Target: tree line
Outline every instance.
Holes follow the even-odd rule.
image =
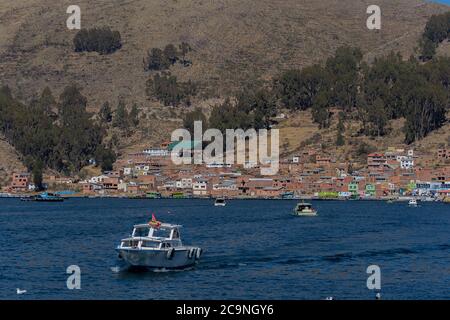
[[[445,13],[431,16],[427,23],[419,44],[421,52],[421,56],[422,60],[426,61],[431,59],[435,56],[438,45],[445,40],[450,38],[450,11]]]
[[[177,80],[177,77],[167,72],[160,73],[157,73],[148,79],[146,83],[146,93],[148,97],[155,97],[165,105],[167,106],[171,105],[176,106],[182,103],[189,106],[191,103],[191,98],[197,94],[197,87],[195,83],[190,80],[186,82],[181,82]]]
[[[75,36],[73,40],[74,48],[76,52],[81,52],[86,51],[90,52],[93,51],[97,52],[101,54],[110,54],[120,49],[122,45],[120,31],[113,31],[108,27],[98,27],[100,28],[83,29],[79,30]]]
[[[358,48],[342,47],[336,50],[335,56],[329,58],[324,65],[317,65],[300,70],[289,70],[282,74],[276,81],[277,92],[283,106],[294,110],[298,109],[303,110],[311,108],[314,121],[318,123],[320,127],[325,128],[330,126],[331,114],[331,107],[339,108],[345,117],[351,117],[362,122],[362,133],[371,136],[381,136],[387,133],[388,121],[402,117],[406,119],[404,130],[406,143],[411,143],[426,136],[430,132],[442,126],[446,120],[445,114],[448,108],[449,96],[450,58],[436,58],[423,65],[413,57],[406,61],[398,54],[392,53],[384,57],[378,58],[370,65],[363,62],[361,52]]]
[[[360,49],[346,46],[337,49],[334,55],[321,64],[310,66],[300,70],[288,70],[277,76],[269,88],[248,89],[236,94],[236,99],[228,99],[222,104],[212,109],[211,115],[208,121],[210,127],[221,129],[232,128],[269,128],[273,121],[273,117],[281,107],[292,111],[303,110],[311,110],[314,121],[322,128],[330,127],[332,112],[336,108],[339,112],[338,133],[336,139],[336,145],[344,145],[344,122],[348,119],[360,120],[362,124],[361,134],[372,136],[384,136],[388,131],[388,121],[402,117],[406,119],[404,130],[406,143],[411,143],[424,137],[432,131],[441,127],[445,122],[450,99],[450,58],[436,58],[424,64],[412,57],[406,61],[398,54],[392,53],[377,59],[370,66],[362,60],[363,55]],[[199,118],[198,110],[187,114],[185,124],[189,127],[194,115]]]
[[[119,101],[115,111],[112,110],[108,101],[103,104],[98,113],[98,118],[102,127],[107,128],[111,126],[119,129],[126,134],[124,135],[129,135],[132,131],[131,129],[135,127],[139,124],[139,109],[136,103],[133,103],[130,112],[128,109],[123,99],[119,99]]]
[[[89,164],[89,160],[94,159],[105,170],[111,170],[116,158],[115,153],[103,144],[105,132],[99,125],[92,120],[92,115],[86,111],[87,100],[81,93],[78,87],[72,85],[65,87],[57,102],[48,88],[44,89],[40,96],[33,99],[28,105],[16,100],[8,87],[1,87],[0,92],[0,129],[8,141],[12,145],[22,154],[25,165],[35,175],[36,171],[41,171],[47,167],[69,175],[77,173],[84,166]]]

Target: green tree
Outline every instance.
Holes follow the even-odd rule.
[[[174,64],[178,61],[179,58],[178,57],[179,54],[177,48],[172,44],[167,44],[163,51],[165,58],[169,63],[173,65]]]
[[[129,120],[133,126],[137,126],[139,123],[139,111],[138,107],[136,103],[134,103],[130,111],[129,116]]]
[[[144,60],[144,64],[145,70],[157,70],[155,71],[165,70],[169,68],[170,64],[170,62],[166,57],[162,49],[156,48],[152,48],[148,53],[146,58]]]
[[[370,132],[372,135],[376,135],[379,137],[385,134],[387,122],[388,120],[386,111],[384,107],[384,103],[381,98],[377,98],[372,105],[369,106],[368,115],[368,120],[371,125],[372,129]]]
[[[129,123],[129,115],[125,105],[125,102],[121,99],[120,98],[113,120],[113,126],[121,129],[124,130],[128,129]]]
[[[33,182],[37,191],[43,190],[43,165],[42,161],[38,159],[35,163],[34,163],[32,171]]]
[[[108,101],[106,101],[102,106],[99,112],[99,116],[102,122],[106,123],[110,123],[112,121],[113,115],[113,114]]]
[[[344,121],[344,115],[341,111],[339,114],[339,120],[337,126],[336,147],[337,146],[343,146],[345,143],[344,134],[345,130]]]
[[[329,108],[330,106],[329,96],[327,92],[325,91],[321,91],[314,99],[312,110],[312,115],[314,122],[318,123],[319,124],[319,128],[323,129],[324,128],[328,128],[330,125],[330,120],[331,120]]]
[[[184,128],[188,130],[193,136],[194,132],[194,122],[197,121],[201,121],[202,123],[202,127],[204,130],[207,129],[208,125],[206,117],[200,108],[195,108],[193,111],[186,113],[183,119],[183,124]]]
[[[114,170],[113,169],[113,165],[116,160],[116,155],[113,151],[102,146],[99,146],[96,151],[95,154],[95,159],[98,165],[100,165],[102,172]]]
[[[330,89],[332,102],[347,111],[353,109],[356,105],[356,98],[360,81],[360,68],[363,55],[360,49],[352,47],[345,46],[337,48],[335,55],[327,60],[326,65],[326,69],[331,79],[331,84]]]

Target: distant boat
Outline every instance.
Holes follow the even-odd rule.
[[[293,211],[293,214],[296,216],[316,216],[317,214],[317,210],[315,210],[312,206],[312,204],[304,202],[300,202],[302,203],[298,203]]]
[[[417,207],[418,205],[417,200],[415,199],[411,199],[410,201],[409,199],[408,205],[411,207]]]
[[[224,198],[217,198],[215,201],[214,206],[226,206],[226,202]]]
[[[28,201],[47,202],[61,202],[65,199],[57,194],[45,192],[38,195],[31,197],[27,198],[23,198],[20,200],[24,201]]]
[[[20,200],[23,201],[35,201],[35,197],[33,196],[27,196],[25,197],[21,197]]]

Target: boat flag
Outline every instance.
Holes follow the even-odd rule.
[[[161,226],[161,222],[157,220],[154,214],[152,212],[152,219],[149,223],[152,227],[159,228]]]

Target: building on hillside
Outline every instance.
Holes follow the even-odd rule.
[[[118,191],[119,179],[118,177],[110,177],[103,179],[102,183],[101,183],[103,187],[103,190],[106,190],[114,192],[114,191]]]
[[[413,169],[414,165],[414,159],[412,156],[406,155],[408,156],[397,156],[397,160],[400,164],[400,168],[403,169]]]
[[[169,157],[170,155],[170,153],[168,149],[166,148],[149,148],[144,150],[143,149],[143,153],[151,157]]]
[[[195,181],[194,181],[192,185],[192,191],[194,196],[207,196],[208,194],[208,181],[203,179],[199,179]]]
[[[30,182],[30,174],[28,173],[13,173],[10,187],[12,192],[24,192],[28,191]]]
[[[100,184],[102,183],[104,179],[107,179],[110,178],[106,175],[99,175],[101,176],[97,176],[91,177],[88,181],[89,183],[96,184]]]
[[[316,163],[318,166],[322,166],[326,167],[330,165],[331,163],[331,158],[327,156],[317,155],[316,156]]]
[[[181,179],[176,181],[176,188],[179,189],[192,189],[193,183],[192,178],[183,178]]]
[[[357,182],[350,182],[348,185],[348,192],[353,195],[358,195],[359,193],[359,186]]]
[[[137,181],[139,185],[142,190],[151,191],[155,191],[156,189],[157,181],[156,176],[152,175],[142,175],[137,178]]]
[[[437,153],[438,159],[442,160],[446,160],[450,159],[450,149],[444,148],[440,148],[442,149],[439,149]]]
[[[375,171],[382,170],[387,161],[386,157],[384,153],[372,153],[368,155],[367,162],[368,167],[369,171]]]

